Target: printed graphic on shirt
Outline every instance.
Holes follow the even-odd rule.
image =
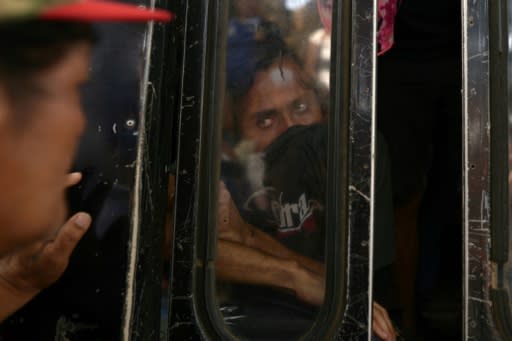
[[[266,187],[252,194],[243,205],[244,210],[254,213],[261,213],[274,228],[277,237],[287,237],[302,232],[307,232],[312,233],[317,232],[319,228],[315,218],[314,213],[324,210],[322,206],[318,201],[308,198],[307,193],[302,193],[290,200],[286,198],[283,192],[278,191],[274,188],[270,187]]]

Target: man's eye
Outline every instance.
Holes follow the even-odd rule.
[[[262,129],[266,129],[272,126],[273,123],[273,119],[272,118],[268,116],[263,116],[265,117],[258,118],[257,123],[258,128]]]
[[[295,112],[301,113],[306,112],[309,108],[309,106],[305,103],[297,103],[295,106]]]

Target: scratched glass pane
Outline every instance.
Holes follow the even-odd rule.
[[[216,270],[217,286],[217,301],[225,323],[232,333],[247,339],[265,339],[294,340],[305,334],[312,326],[324,298],[325,218],[327,144],[327,105],[330,71],[330,28],[332,5],[331,0],[288,0],[284,1],[232,0],[228,23],[225,79],[226,85],[223,112],[221,176],[219,184]]]
[[[93,216],[93,224],[73,254],[68,269],[57,283],[44,291],[25,307],[3,324],[0,336],[1,341],[22,340],[120,340],[126,290],[127,266],[131,225],[131,200],[134,189],[134,182],[139,123],[141,118],[140,97],[140,83],[144,65],[144,45],[147,27],[143,24],[109,24],[97,25],[100,39],[94,51],[90,83],[83,91],[83,103],[88,122],[74,166],[74,170],[83,172],[83,181],[69,191],[70,214],[80,210],[88,212]],[[139,0],[130,2],[148,6],[150,1]]]

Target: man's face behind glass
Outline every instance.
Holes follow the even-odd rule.
[[[290,127],[296,125],[308,125],[321,122],[323,117],[316,94],[311,87],[306,86],[305,77],[297,64],[290,60],[285,60],[279,63],[275,63],[266,69],[256,73],[253,85],[246,95],[242,105],[242,112],[240,122],[240,128],[243,139],[253,142],[255,151],[262,151],[280,135]]]

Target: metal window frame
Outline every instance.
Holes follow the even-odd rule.
[[[144,119],[141,123],[133,204],[134,210],[132,217],[132,234],[130,240],[130,253],[127,278],[127,289],[122,330],[122,340],[153,340],[159,336],[162,304],[161,286],[163,262],[162,256],[165,219],[168,208],[167,188],[169,171],[174,153],[176,136],[172,134],[177,112],[177,93],[171,93],[172,89],[179,89],[176,85],[178,78],[176,73],[180,50],[175,48],[179,33],[180,17],[174,22],[167,24],[150,23],[146,39],[146,63],[141,88],[141,107],[145,110]],[[151,0],[151,7],[167,8],[174,11],[177,5],[169,0]]]
[[[497,130],[502,128],[502,118],[499,113],[502,105],[497,94],[501,61],[498,53],[503,41],[499,38],[500,26],[500,4],[493,0],[471,1],[462,1],[463,49],[463,101],[464,127],[463,132],[464,164],[463,198],[464,206],[464,306],[464,320],[463,331],[464,339],[493,340],[502,340],[497,330],[493,315],[497,307],[493,305],[493,300],[499,296],[491,290],[494,271],[492,261],[502,259],[504,249],[498,245],[497,228],[509,219],[503,215],[505,211],[499,209],[499,201],[503,196],[503,160],[503,148],[498,145],[503,142],[503,134]]]

